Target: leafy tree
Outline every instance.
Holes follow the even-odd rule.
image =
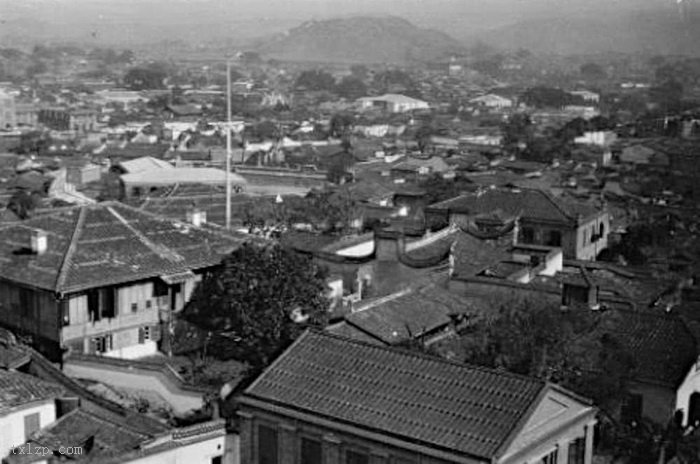
[[[350,68],[353,77],[357,79],[363,80],[367,78],[369,70],[368,69],[365,65],[357,64],[359,65],[352,65]]]
[[[33,210],[39,205],[39,196],[23,190],[19,190],[13,194],[8,203],[7,208],[11,211],[18,217],[23,220],[28,218]]]
[[[679,81],[671,79],[649,89],[649,96],[650,100],[658,105],[664,112],[675,111],[679,109],[684,91],[683,85]]]
[[[213,333],[210,345],[211,353],[221,359],[239,359],[258,369],[265,367],[308,326],[324,326],[329,302],[326,297],[325,271],[314,264],[311,259],[277,245],[262,246],[251,244],[245,244],[224,259],[220,268],[205,277],[184,312],[185,319],[191,323]]]
[[[504,150],[509,153],[517,153],[532,140],[534,128],[532,121],[529,115],[524,113],[516,113],[509,118],[507,122],[502,125],[501,129],[504,137],[503,142]]]
[[[560,89],[541,86],[537,86],[527,90],[522,96],[521,100],[528,105],[538,108],[560,108],[577,102],[575,98],[570,94]]]
[[[436,134],[436,129],[429,125],[423,125],[417,129],[415,133],[415,137],[418,147],[421,152],[425,151],[429,144],[431,137]]]
[[[596,63],[590,62],[583,64],[580,68],[580,74],[583,79],[588,80],[599,80],[606,79],[607,75],[603,67]]]
[[[168,75],[165,66],[156,63],[156,64],[149,66],[144,66],[132,68],[128,70],[124,77],[124,83],[133,90],[161,89],[165,87],[165,80]]]
[[[375,74],[374,79],[374,85],[385,91],[394,86],[400,86],[406,89],[414,89],[416,86],[414,81],[408,73],[399,69],[392,69]]]
[[[349,136],[352,131],[354,124],[354,118],[352,114],[346,113],[337,113],[332,116],[330,122],[329,136],[336,138],[345,138]]]
[[[472,191],[475,185],[466,178],[459,176],[453,179],[445,179],[440,173],[435,173],[419,183],[419,188],[426,192],[426,204],[432,204],[447,200],[458,196],[468,191]]]
[[[481,323],[465,341],[464,360],[481,365],[504,369],[554,382],[593,399],[599,407],[611,415],[619,405],[626,391],[626,380],[634,366],[632,359],[607,329],[603,315],[582,309],[563,312],[555,304],[534,305],[528,299],[503,305],[494,320]]]
[[[354,100],[367,94],[367,87],[362,80],[351,76],[342,78],[336,88],[336,93],[341,97]]]
[[[335,91],[335,80],[331,74],[321,70],[306,70],[301,73],[296,80],[295,87],[300,88],[304,88],[311,91]]]

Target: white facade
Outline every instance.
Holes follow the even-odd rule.
[[[696,394],[700,394],[700,363],[696,362],[690,369],[688,373],[678,389],[676,395],[676,410],[682,411],[683,415],[683,425],[689,425],[688,420],[689,416],[691,395]]]
[[[123,461],[124,463],[135,464],[212,464],[214,458],[221,456],[222,462],[232,462],[225,459],[226,443],[226,437],[222,435],[205,440],[168,450],[144,457]]]
[[[470,99],[470,103],[482,106],[489,108],[499,109],[510,108],[514,106],[513,100],[493,94],[490,94],[475,98],[471,100]]]
[[[361,109],[382,108],[392,113],[400,113],[422,109],[429,109],[429,105],[427,102],[402,95],[394,94],[386,94],[386,95],[374,97],[365,97],[358,100]]]
[[[614,132],[610,131],[586,131],[583,135],[574,139],[574,142],[577,144],[594,145],[604,147],[608,146],[617,140],[617,136]]]
[[[27,432],[25,429],[25,418],[33,415],[37,415],[39,428],[45,427],[56,420],[56,411],[54,399],[22,406],[24,407],[14,409],[7,414],[0,416],[0,459],[7,457],[11,449],[26,442]]]

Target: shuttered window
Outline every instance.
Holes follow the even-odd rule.
[[[24,416],[24,430],[25,440],[29,439],[30,436],[35,432],[40,429],[40,413],[35,413]]]

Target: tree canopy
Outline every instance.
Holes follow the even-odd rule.
[[[321,70],[305,70],[297,77],[295,85],[298,88],[304,88],[311,91],[335,91],[335,80],[331,74]]]
[[[325,326],[328,305],[325,270],[316,266],[310,258],[276,245],[263,246],[252,244],[245,244],[223,259],[221,267],[205,277],[195,292],[183,315],[188,322],[211,333],[210,352],[220,359],[236,359],[248,363],[254,368],[262,368],[284,349],[308,326]]]
[[[124,77],[124,83],[133,90],[161,89],[165,87],[165,80],[168,76],[165,67],[165,66],[157,64],[158,63],[148,66],[141,66],[132,68],[127,71]]]
[[[478,323],[468,335],[462,339],[462,361],[503,369],[520,374],[533,376],[559,384],[592,399],[603,410],[612,415],[626,394],[626,380],[634,367],[632,358],[620,345],[611,331],[607,329],[605,315],[584,309],[562,312],[556,304],[533,304],[530,299],[504,304],[494,319]]]
[[[367,87],[361,79],[353,76],[348,76],[341,79],[341,80],[336,87],[336,93],[341,97],[351,100],[359,98],[367,94]]]

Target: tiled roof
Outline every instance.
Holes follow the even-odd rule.
[[[381,347],[318,332],[306,332],[247,389],[241,401],[245,403],[246,397],[378,432],[433,448],[486,459],[492,459],[548,386],[542,381],[498,371],[457,363],[408,351]]]
[[[639,380],[669,385],[673,388],[677,387],[686,375],[690,366],[697,360],[697,348],[695,339],[682,318],[673,314],[618,310],[614,310],[606,314],[606,321],[605,328],[611,331],[627,353],[634,357],[635,364],[634,377]]]
[[[7,340],[0,334],[0,369],[15,369],[29,362],[31,358],[29,353],[18,344]],[[0,332],[7,332],[3,329],[0,329]]]
[[[467,309],[465,303],[459,296],[455,295],[444,289],[429,286],[422,289],[399,293],[379,299],[357,308],[357,311],[349,314],[345,317],[347,323],[378,339],[387,344],[396,344],[449,325],[451,321],[450,315],[463,312]]]
[[[487,268],[504,260],[511,258],[511,254],[506,252],[506,246],[503,246],[494,241],[482,240],[464,232],[460,231],[452,248],[452,253],[453,277],[471,277],[476,275]]]
[[[12,371],[0,370],[0,414],[4,413],[13,408],[37,401],[48,400],[52,400],[62,394],[63,389],[58,385],[40,380],[32,376],[23,373]]]
[[[518,216],[529,219],[571,223],[580,215],[585,218],[595,215],[598,210],[590,205],[560,200],[541,190],[533,189],[510,190],[506,189],[491,189],[479,194],[470,194],[451,199],[431,206],[435,209],[445,209],[455,213],[463,213],[472,215],[489,214],[500,211],[510,216]]]
[[[67,447],[84,446],[90,439],[94,440],[91,450],[85,452],[85,458],[93,460],[98,456],[104,458],[125,453],[136,448],[151,437],[130,430],[97,415],[81,409],[77,409],[65,415],[33,437],[32,442],[36,443],[54,450],[59,450],[60,446]]]
[[[59,293],[66,293],[213,266],[219,263],[222,256],[234,250],[245,240],[245,236],[227,233],[212,226],[197,227],[155,216],[116,202],[106,203],[63,209],[16,224],[0,227],[0,278]],[[31,229],[40,229],[47,233],[48,250],[43,254],[37,255],[29,251]]]

